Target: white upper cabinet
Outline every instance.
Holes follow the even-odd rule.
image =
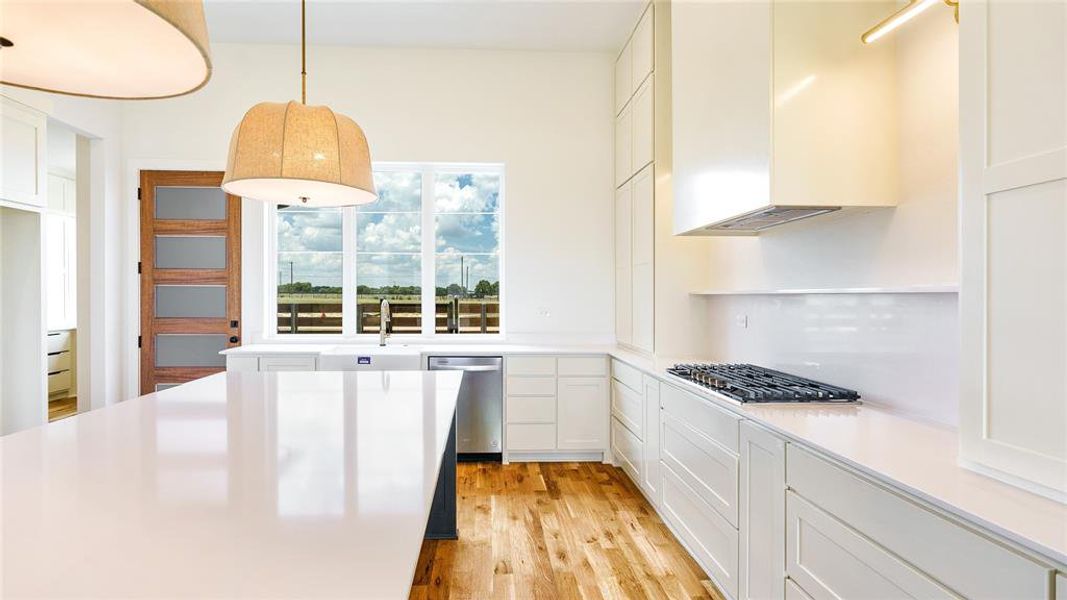
[[[653,21],[654,15],[654,6],[650,3],[641,18],[634,32],[629,45],[631,49],[632,87],[635,91],[654,70],[654,25]]]
[[[652,352],[654,341],[654,266],[653,260],[654,249],[654,188],[653,167],[647,167],[631,180],[632,200],[632,247],[631,251],[632,269],[632,345],[637,348]]]
[[[615,64],[615,114],[619,114],[630,99],[633,91],[632,69],[632,49],[629,41],[624,47]]]
[[[615,133],[615,181],[616,187],[620,186],[628,180],[633,175],[633,133],[632,104],[628,104],[616,118]]]
[[[671,5],[671,72],[673,176],[675,199],[673,233],[694,235],[753,234],[772,226],[842,208],[888,206],[897,204],[897,135],[894,40],[886,39],[872,46],[860,43],[860,33],[899,8],[892,2],[684,2]]]
[[[632,273],[633,242],[632,237],[633,209],[633,199],[631,186],[627,184],[616,191],[615,210],[615,263],[616,267],[615,294],[616,337],[618,342],[629,345],[632,341],[633,290]]]
[[[0,97],[0,204],[6,203],[12,206],[44,207],[47,200],[46,189],[46,116],[40,112],[6,98]]]
[[[636,173],[654,160],[654,123],[653,80],[650,76],[639,88],[632,100],[632,129],[631,138],[632,150],[631,171]]]
[[[1056,498],[1067,499],[1067,337],[1067,159],[1067,4],[1060,2],[981,0],[962,4],[960,17],[961,319],[960,456],[963,464]]]

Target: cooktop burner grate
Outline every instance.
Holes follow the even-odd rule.
[[[741,402],[825,402],[844,403],[857,401],[860,397],[859,393],[853,390],[827,384],[782,372],[749,364],[679,364],[667,369],[668,373],[703,386]]]

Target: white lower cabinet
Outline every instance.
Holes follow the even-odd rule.
[[[505,388],[506,448],[509,452],[529,453],[526,457],[515,455],[508,460],[537,459],[549,455],[566,456],[567,452],[599,452],[602,459],[609,446],[608,417],[609,412],[608,361],[606,355],[590,356],[518,356],[505,358],[506,384]]]
[[[777,600],[787,596],[785,588],[785,501],[786,493],[785,470],[786,442],[766,429],[746,420],[740,424],[739,522],[740,552],[739,598],[743,600]]]
[[[712,578],[717,586],[731,598],[736,598],[738,591],[738,530],[708,504],[668,466],[664,465],[662,472],[662,498],[660,512],[697,561]]]
[[[1055,580],[1055,596],[1056,600],[1067,600],[1067,575],[1062,573],[1058,573]]]
[[[644,394],[644,433],[641,475],[641,486],[654,505],[658,505],[660,501],[661,478],[660,459],[660,438],[661,420],[659,394],[660,386],[659,381],[652,377],[645,375],[643,380]]]
[[[785,600],[813,600],[796,582],[791,579],[787,578],[785,580]]]
[[[787,444],[787,483],[790,489],[787,499],[787,572],[812,598],[885,597],[940,597],[1044,599],[1051,598],[1052,569],[1010,549],[988,537],[944,517],[880,485],[838,467],[793,444]]]
[[[557,448],[563,450],[604,450],[607,446],[607,402],[608,394],[606,377],[560,377],[557,386]]]

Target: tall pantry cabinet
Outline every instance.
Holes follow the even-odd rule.
[[[1067,5],[1063,2],[1020,2],[1009,0],[978,0],[960,4],[960,58],[961,274],[960,307],[962,340],[961,351],[960,459],[965,466],[1067,502],[1067,148]]]
[[[618,343],[651,353],[654,345],[654,185],[655,181],[654,112],[655,49],[654,44],[654,7],[649,3],[615,63],[615,187],[616,334]]]

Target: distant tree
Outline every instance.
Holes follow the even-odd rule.
[[[491,283],[491,295],[494,296],[499,296],[499,281],[498,281]]]
[[[446,290],[447,296],[460,297],[466,297],[466,290],[458,284],[454,283],[447,286]]]
[[[482,298],[493,295],[493,285],[488,281],[483,279],[478,282],[475,287],[473,293],[473,297]]]

